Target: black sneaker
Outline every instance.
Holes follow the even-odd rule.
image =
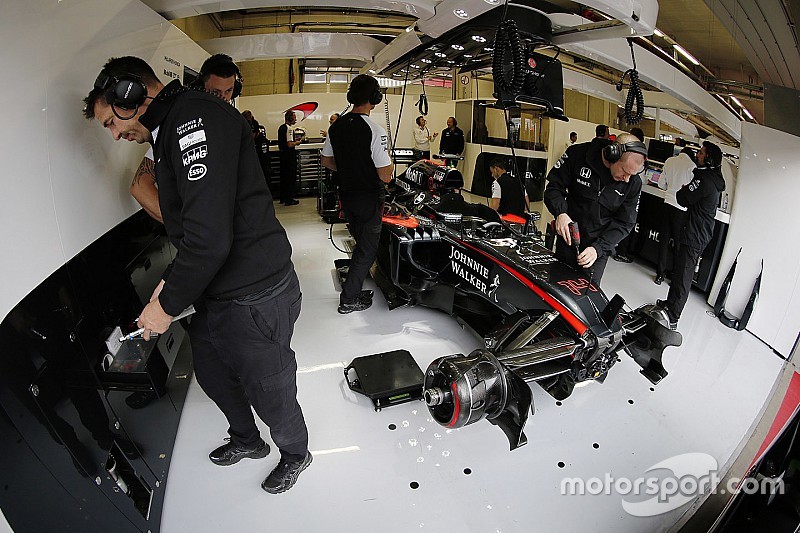
[[[626,255],[622,254],[615,254],[613,257],[614,260],[619,262],[628,263],[632,263],[632,259]]]
[[[361,299],[359,294],[355,301],[348,303],[340,302],[338,309],[339,314],[346,314],[350,313],[354,311],[362,311],[370,308],[372,304],[372,300],[370,298],[369,300]]]
[[[372,290],[361,290],[358,296],[357,297],[358,300],[365,302],[369,302],[371,303],[373,299],[374,293]]]
[[[298,200],[292,199],[290,200],[286,200],[284,203],[285,206],[289,206],[298,205],[300,202]]]
[[[310,465],[313,459],[311,453],[307,452],[306,456],[301,462],[289,462],[281,458],[278,464],[261,484],[262,489],[271,494],[276,494],[284,492],[290,489],[296,483],[300,473]]]
[[[215,464],[222,466],[227,466],[235,464],[244,458],[258,459],[266,457],[270,453],[270,448],[268,444],[262,441],[261,445],[255,448],[245,448],[235,444],[227,439],[225,439],[230,441],[212,451],[209,455],[209,459]]]
[[[666,300],[657,299],[655,304],[659,309],[663,310],[666,316],[671,330],[677,330],[677,325],[680,317],[675,317],[672,312],[668,309]]]
[[[655,277],[654,282],[657,285],[661,285],[665,278],[663,275],[659,274]]]

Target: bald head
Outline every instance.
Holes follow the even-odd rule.
[[[631,176],[639,174],[644,169],[645,156],[639,153],[630,151],[625,151],[621,156],[619,160],[613,163],[609,163],[603,159],[610,170],[614,180],[619,181],[628,182]],[[617,136],[616,142],[621,144],[634,143],[632,142],[640,143],[639,139],[633,135],[628,133],[623,133]]]

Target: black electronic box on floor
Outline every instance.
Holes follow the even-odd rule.
[[[424,374],[411,355],[407,350],[396,350],[388,352],[359,357],[353,360],[344,370],[345,378],[350,389],[369,397],[373,403],[376,411],[388,406],[404,403],[422,398]],[[351,380],[351,373],[356,374]]]

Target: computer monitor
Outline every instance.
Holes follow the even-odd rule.
[[[647,159],[664,163],[669,158],[673,156],[675,146],[673,143],[652,139],[649,141]]]

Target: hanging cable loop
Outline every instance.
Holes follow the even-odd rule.
[[[633,68],[624,72],[622,77],[616,86],[617,90],[621,93],[626,76],[629,78],[629,82],[624,111],[624,116],[627,124],[631,125],[639,123],[643,119],[645,103],[642,90],[640,86],[636,66],[632,39],[628,39],[629,47],[630,45]]]

